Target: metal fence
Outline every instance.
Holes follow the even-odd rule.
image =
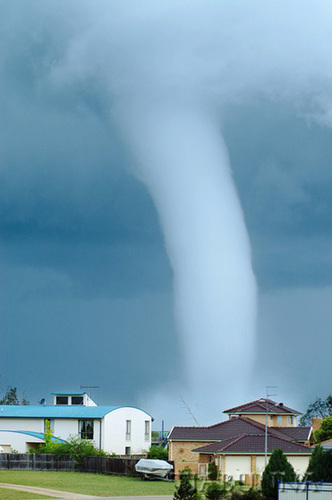
[[[325,483],[321,482],[317,483],[305,482],[307,483],[279,483],[278,488],[278,499],[281,500],[332,500],[332,483]]]

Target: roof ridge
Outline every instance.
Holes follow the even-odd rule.
[[[231,413],[231,412],[240,408],[244,408],[250,406],[254,404],[258,404],[258,406],[262,406],[263,401],[265,403],[267,402],[274,405],[278,404],[274,401],[267,398],[261,398],[257,400],[256,400],[240,405],[238,405],[227,410],[224,410],[223,414],[224,413]]]

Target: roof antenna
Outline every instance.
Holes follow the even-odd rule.
[[[189,407],[186,403],[181,395],[179,395],[181,399],[187,410],[197,425],[199,428],[200,426],[200,425],[191,411]]]
[[[92,386],[82,385],[81,384],[80,389],[97,389],[101,387],[99,386]],[[91,399],[91,390],[88,394],[88,395]]]
[[[269,390],[273,389],[277,389],[277,386],[266,386],[266,414],[265,433],[265,468],[267,464],[267,436],[268,418],[268,399],[270,396],[274,396],[278,395],[276,394],[269,393]]]

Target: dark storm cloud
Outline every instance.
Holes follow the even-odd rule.
[[[231,111],[226,117],[224,125],[224,132],[230,152],[234,175],[238,187],[253,248],[253,260],[260,289],[293,286],[317,286],[330,284],[332,279],[331,254],[332,245],[331,228],[332,206],[331,202],[332,182],[331,160],[332,154],[331,131],[325,126],[296,116],[288,106],[263,100],[255,100],[250,104]]]
[[[258,355],[261,360],[272,350],[272,361],[283,372],[279,382],[277,367],[273,372],[274,380],[266,380],[270,363],[257,363],[263,373],[256,387],[264,391],[264,385],[276,381],[286,393],[289,376],[301,394],[298,405],[317,396],[324,371],[323,363],[304,391],[301,381],[310,358],[307,346],[318,327],[321,341],[329,350],[328,337],[332,320],[325,306],[332,280],[331,199],[332,180],[330,20],[327,2],[264,3],[166,2],[121,3],[73,1],[2,1],[0,66],[1,160],[0,199],[2,251],[2,324],[0,361],[3,385],[12,384],[22,388],[32,400],[56,390],[78,388],[80,384],[101,384],[100,400],[108,404],[135,401],[138,386],[152,389],[164,378],[172,380],[182,376],[172,315],[171,288],[172,277],[155,208],[144,186],[127,172],[135,171],[137,161],[117,127],[116,111],[133,97],[157,101],[176,96],[176,102],[192,102],[196,90],[218,118],[227,147],[252,247],[254,268],[261,293],[259,315]],[[119,386],[119,374],[126,371]],[[46,370],[49,377],[41,384]]]

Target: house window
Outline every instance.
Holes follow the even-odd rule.
[[[93,420],[83,420],[79,421],[79,434],[82,439],[93,439],[93,428],[94,424]]]
[[[125,447],[125,455],[129,456],[131,453],[131,447]]]
[[[278,425],[281,425],[282,423],[282,418],[279,414],[278,419]]]
[[[131,440],[131,420],[126,420],[126,440]]]
[[[150,437],[150,421],[145,421],[145,441],[149,441]]]
[[[288,423],[289,425],[293,425],[294,421],[294,417],[292,416],[288,416]]]
[[[54,419],[45,419],[44,422],[44,433],[48,432],[47,431],[47,427],[49,423],[49,428],[53,434],[54,432]]]
[[[83,396],[72,396],[72,405],[83,405]]]
[[[56,399],[56,405],[68,405],[68,396],[57,396]]]

